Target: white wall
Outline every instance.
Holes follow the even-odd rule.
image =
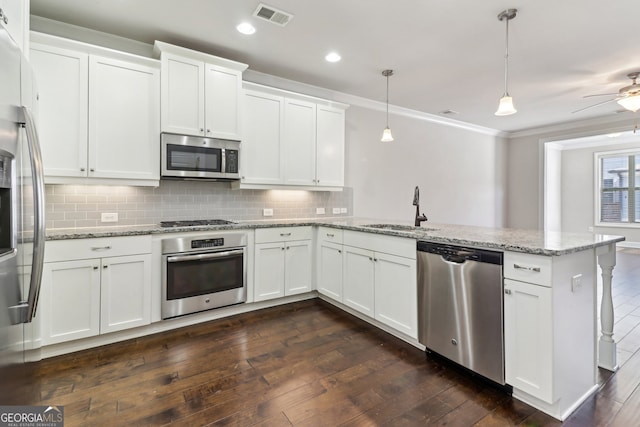
[[[544,199],[543,195],[544,175],[544,143],[631,130],[636,125],[633,115],[621,115],[531,130],[514,134],[508,141],[507,160],[506,225],[513,228],[543,228]],[[593,155],[596,146],[589,149],[572,151],[563,150],[561,156],[561,221],[562,231],[587,232],[589,226],[594,226],[593,189],[594,182]],[[629,241],[640,241],[639,230],[632,230],[613,227],[594,229],[599,233],[625,235]],[[609,142],[607,150],[614,145]]]
[[[351,105],[347,113],[346,184],[354,190],[354,215],[392,220],[413,220],[416,210],[412,204],[415,185],[420,186],[421,208],[431,222],[488,226],[502,226],[504,221],[505,161],[505,141],[498,137],[400,115],[390,115],[389,121],[395,140],[391,143],[381,143],[380,139],[386,120],[384,112]]]

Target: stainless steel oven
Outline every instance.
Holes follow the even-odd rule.
[[[246,302],[246,254],[247,238],[245,233],[221,233],[207,235],[166,239],[162,241],[162,295],[161,314],[164,319],[240,303]]]

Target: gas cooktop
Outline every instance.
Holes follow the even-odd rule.
[[[170,227],[182,227],[201,226],[218,225],[222,225],[235,224],[235,222],[227,220],[215,219],[207,219],[203,220],[192,220],[170,221],[164,221],[160,222],[160,226],[165,228]]]

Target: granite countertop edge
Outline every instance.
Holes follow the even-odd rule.
[[[563,255],[607,245],[625,240],[623,236],[605,235],[586,233],[567,233],[553,232],[547,233],[537,230],[527,230],[470,226],[447,224],[427,224],[420,227],[414,227],[408,222],[350,217],[337,218],[239,221],[228,225],[163,228],[156,224],[144,225],[65,229],[47,229],[45,238],[50,241],[59,240],[148,235],[156,235],[180,233],[244,230],[290,226],[320,226],[414,239],[438,243],[466,246],[550,256]],[[384,224],[400,226],[405,229],[375,228],[370,226]]]

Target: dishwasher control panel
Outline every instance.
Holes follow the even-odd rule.
[[[499,265],[503,265],[503,252],[493,251],[475,248],[450,245],[434,243],[422,241],[417,241],[417,248],[418,252],[426,252],[440,255],[445,259],[458,262],[469,261],[475,261]]]

